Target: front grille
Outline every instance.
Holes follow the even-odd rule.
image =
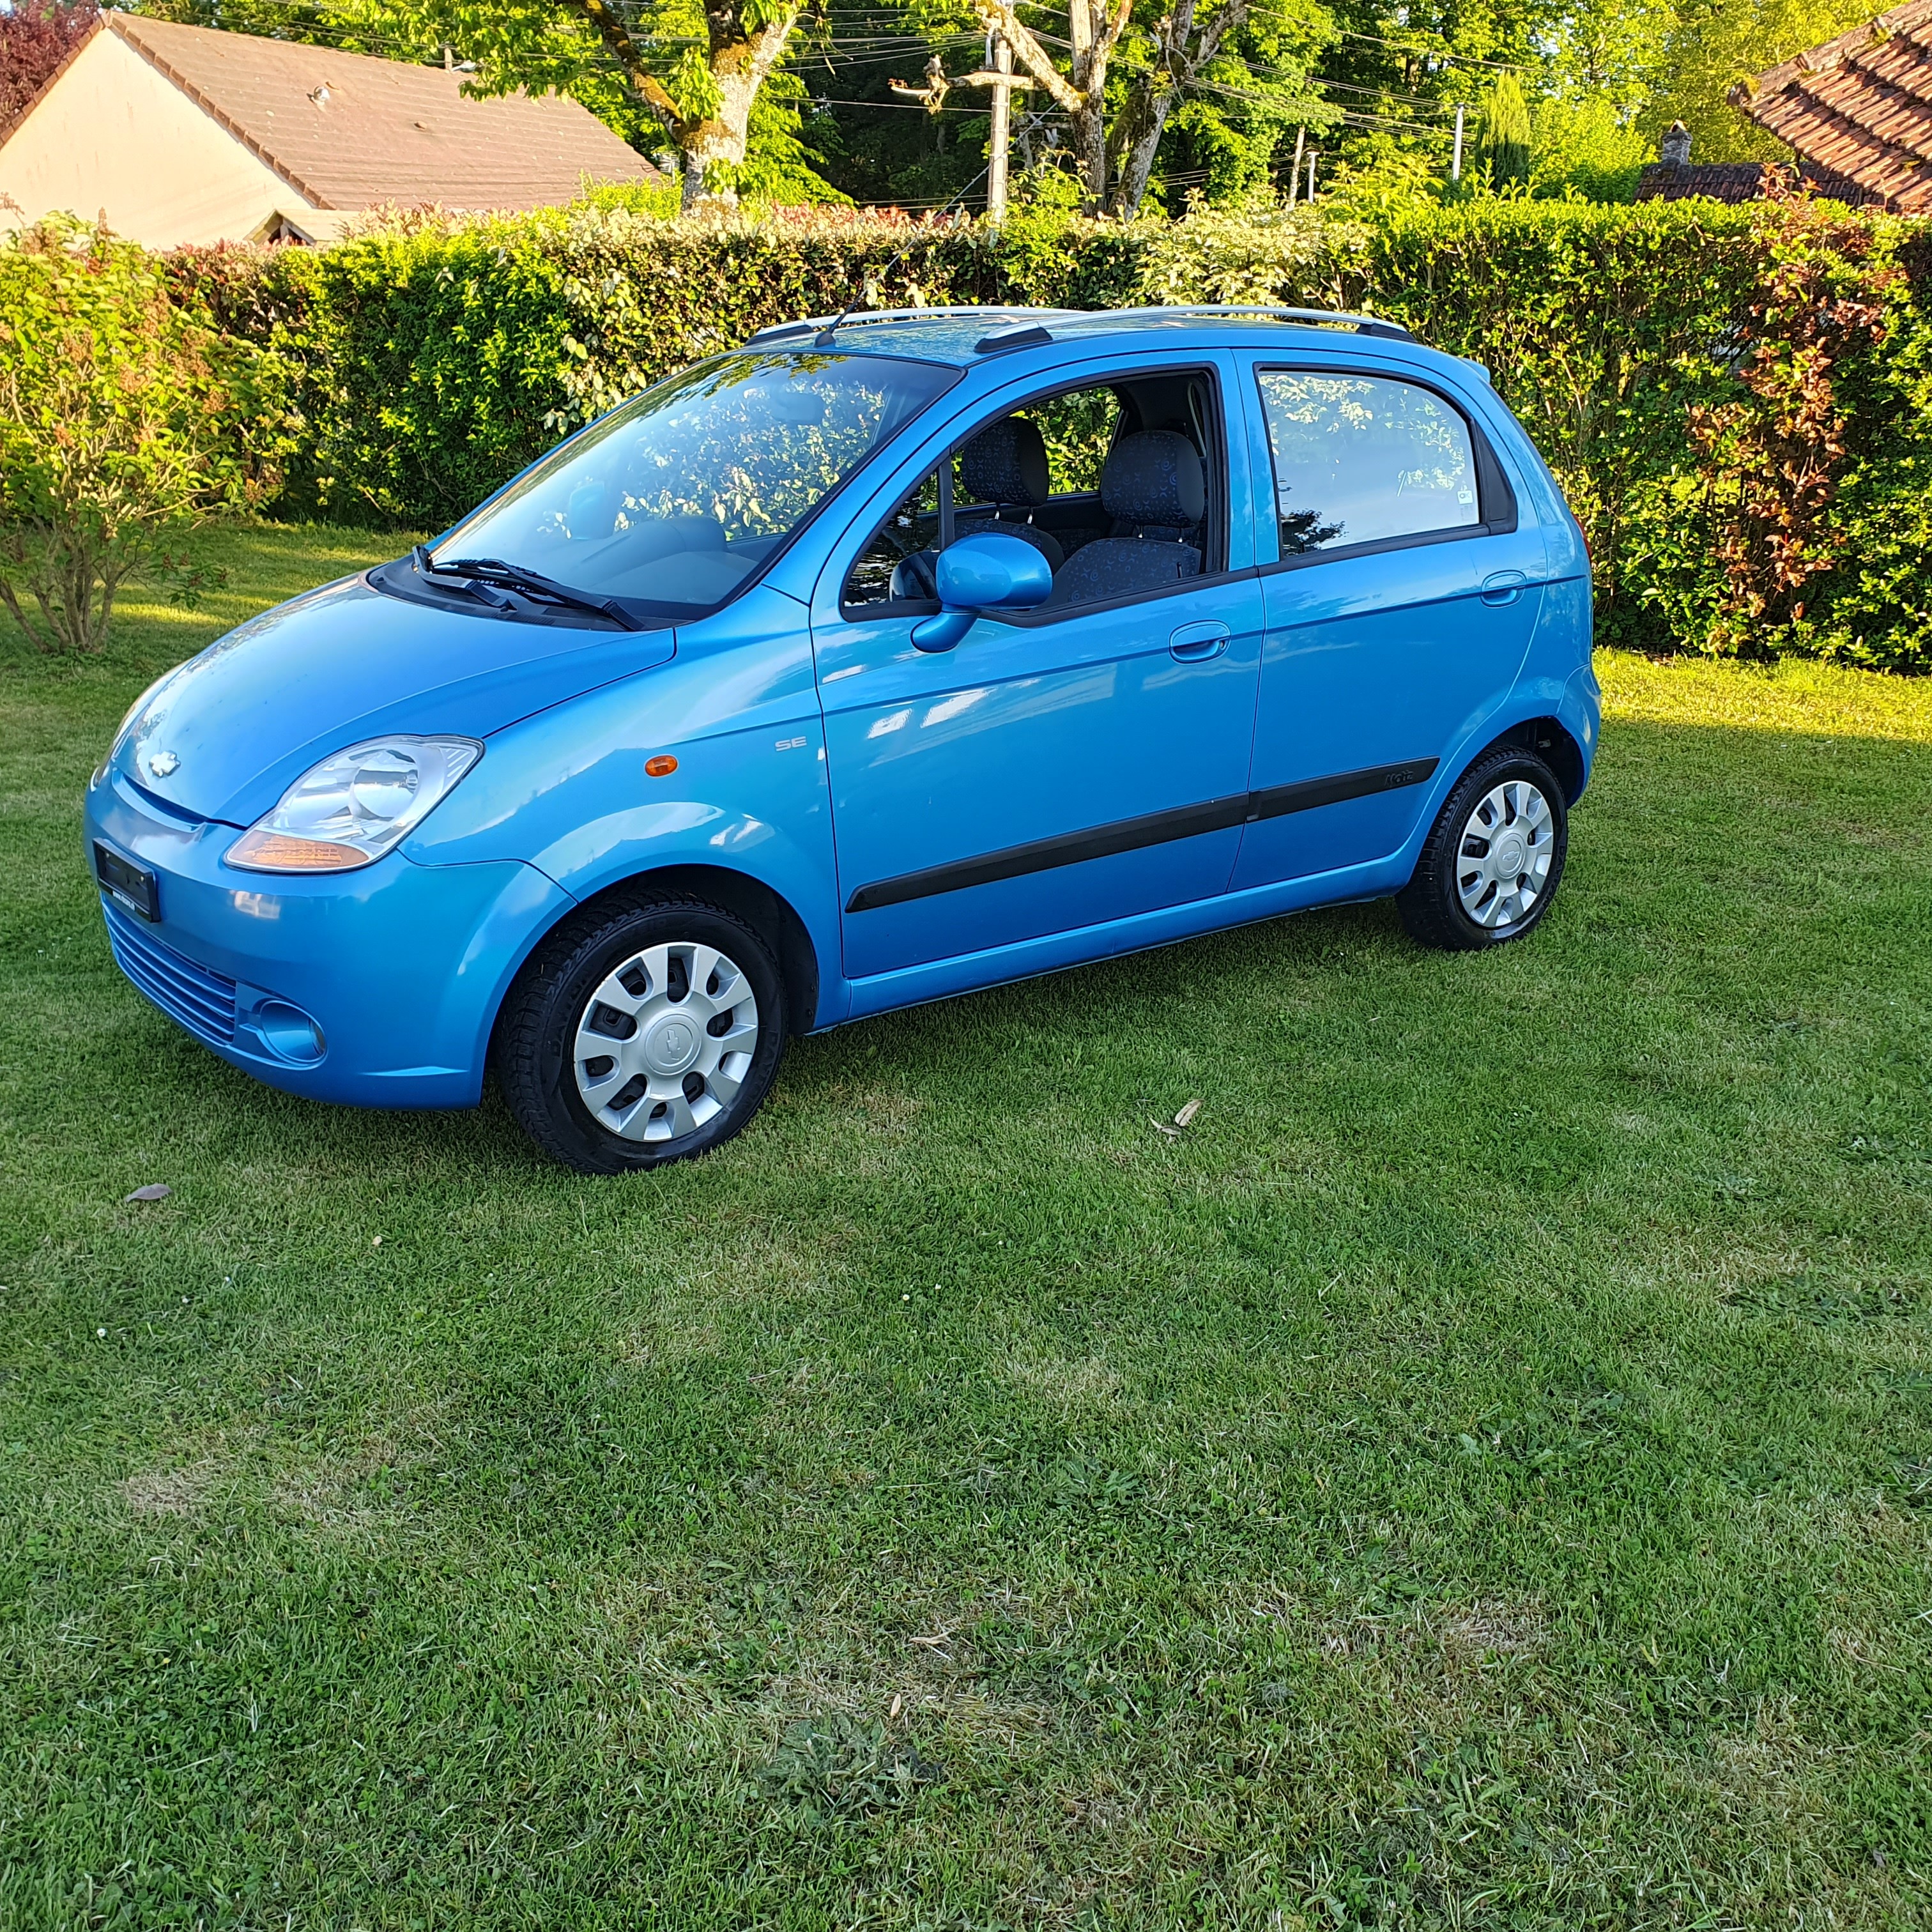
[[[236,1012],[236,982],[200,966],[155,938],[135,920],[104,897],[103,907],[111,946],[117,963],[131,982],[161,1010],[205,1042],[226,1045],[234,1040]]]

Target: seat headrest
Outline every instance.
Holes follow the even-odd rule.
[[[1183,527],[1199,524],[1205,514],[1204,478],[1200,457],[1186,437],[1176,431],[1141,431],[1123,437],[1108,455],[1101,475],[1100,492],[1102,506],[1109,516],[1130,523]]]
[[[964,446],[961,452],[961,475],[964,488],[970,500],[998,505],[1037,506],[1046,502],[1051,490],[1048,460],[1042,433],[1031,421],[1009,416],[986,427]]]

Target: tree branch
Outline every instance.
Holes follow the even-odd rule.
[[[676,140],[685,136],[695,124],[689,121],[646,64],[643,50],[620,15],[606,0],[559,0],[559,4],[586,18],[623,72],[642,104]]]
[[[1048,52],[1020,20],[1008,0],[976,0],[976,10],[982,24],[1001,34],[1016,56],[1065,112],[1078,114],[1087,105],[1085,94],[1061,75]]]

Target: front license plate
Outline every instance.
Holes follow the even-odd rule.
[[[100,883],[112,897],[146,920],[155,921],[159,917],[158,880],[154,872],[122,856],[98,840],[93,844],[95,866]]]

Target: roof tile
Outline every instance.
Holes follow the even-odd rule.
[[[1874,203],[1904,214],[1932,212],[1932,0],[1911,0],[1874,21],[1798,55],[1733,92],[1733,103],[1798,154],[1804,178],[1836,200]]]

